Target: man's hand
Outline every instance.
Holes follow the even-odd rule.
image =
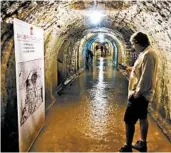
[[[141,93],[137,92],[133,94],[134,98],[137,98],[141,96]]]
[[[131,67],[127,66],[126,71],[131,72],[133,69],[133,67]]]

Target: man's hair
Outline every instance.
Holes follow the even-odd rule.
[[[150,44],[150,42],[148,37],[145,33],[139,32],[137,32],[133,34],[130,39],[130,42],[133,42],[138,44],[142,46],[149,46]]]

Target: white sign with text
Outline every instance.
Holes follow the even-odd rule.
[[[15,47],[16,69],[17,96],[18,114],[18,118],[19,140],[19,151],[24,152],[28,151],[39,133],[42,128],[44,124],[45,118],[45,96],[44,73],[44,40],[43,33],[44,33],[43,29],[37,27],[14,18],[14,37]]]

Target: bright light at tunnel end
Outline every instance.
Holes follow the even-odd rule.
[[[104,41],[104,34],[100,33],[99,32],[98,37],[99,42],[103,43]]]

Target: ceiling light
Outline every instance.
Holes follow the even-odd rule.
[[[95,25],[101,24],[100,23],[102,19],[105,15],[103,14],[105,13],[99,10],[91,10],[87,12],[86,11],[86,16],[88,16],[90,20],[91,23]]]

